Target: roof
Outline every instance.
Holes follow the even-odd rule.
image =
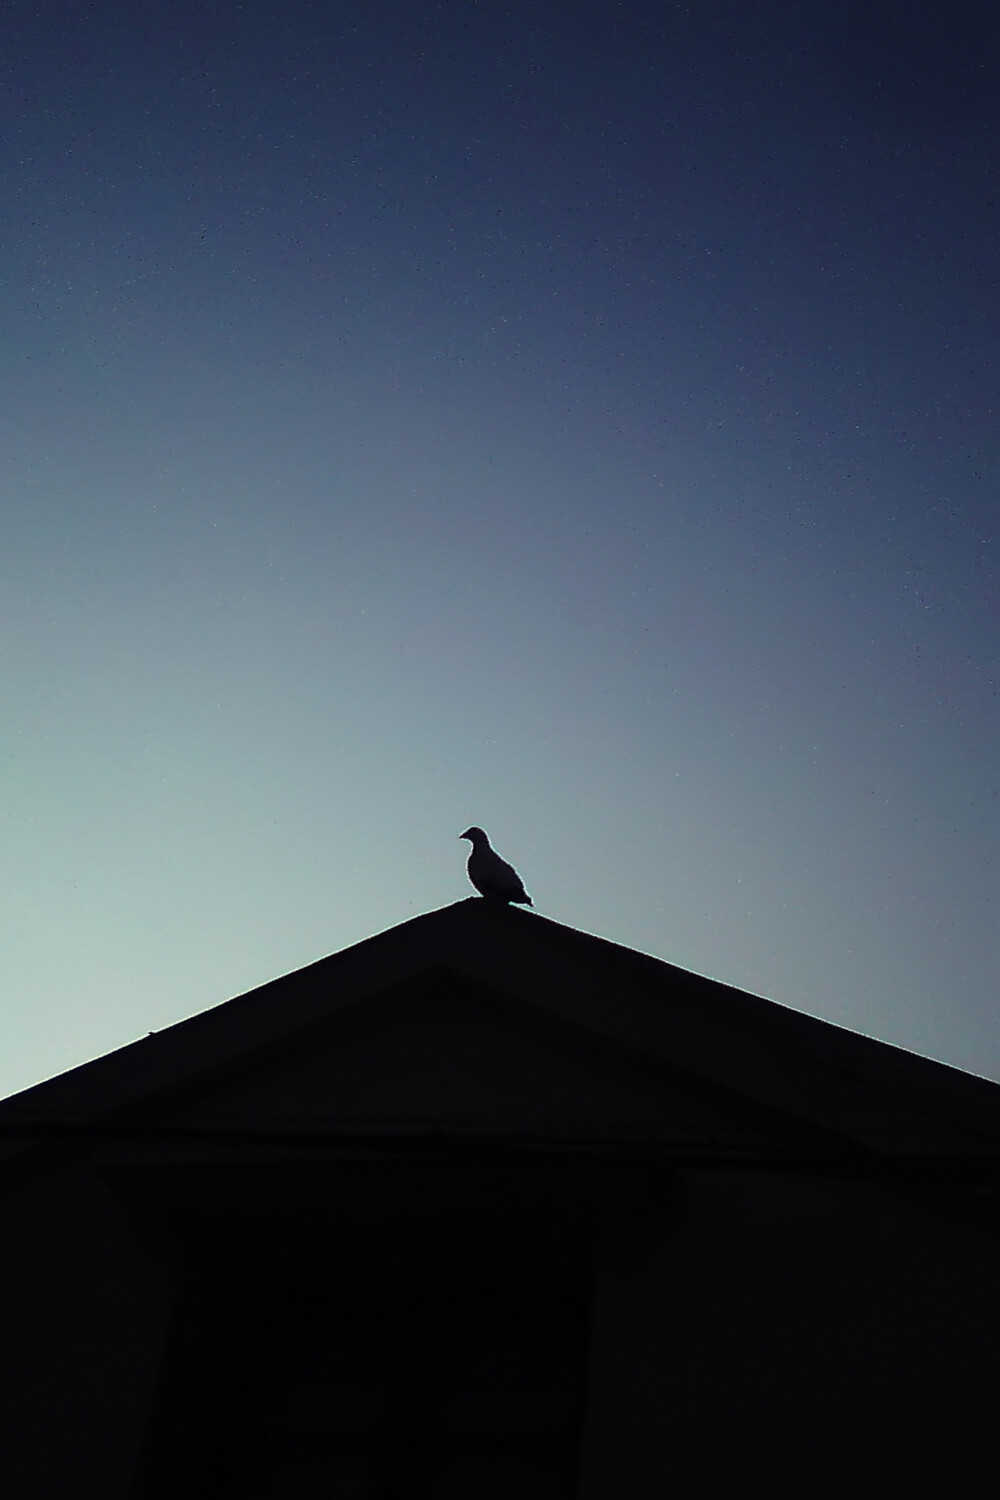
[[[81,1140],[161,1129],[294,1128],[288,1117],[259,1106],[263,1079],[295,1067],[295,1099],[317,1099],[314,1058],[326,1059],[321,1105],[304,1103],[298,1129],[382,1129],[350,1081],[359,1068],[374,1080],[393,1036],[403,1051],[396,1080],[409,1071],[423,1090],[418,1102],[388,1106],[395,1130],[555,1130],[559,1119],[527,1106],[519,1127],[516,1089],[505,1121],[467,1102],[434,1119],[434,1049],[472,1046],[457,1039],[467,1016],[484,1017],[479,1049],[494,1049],[498,1068],[532,1068],[550,1091],[574,1070],[603,1101],[586,1128],[609,1139],[660,1139],[709,1153],[736,1118],[749,1122],[740,1140],[777,1139],[781,1128],[883,1159],[963,1164],[980,1175],[1000,1159],[1000,1086],[528,912],[471,897],[405,923],[0,1102],[0,1137],[9,1156],[62,1136]],[[653,1101],[645,1111],[628,1103],[629,1079]],[[688,1101],[669,1116],[653,1104],[669,1097]],[[563,1133],[585,1129],[567,1115]],[[473,1076],[464,1097],[471,1101],[479,1084]]]

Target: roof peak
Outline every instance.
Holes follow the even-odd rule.
[[[335,1044],[336,1029],[381,996],[458,981],[464,992],[480,994],[606,1045],[648,1057],[655,1066],[676,1065],[771,1106],[849,1129],[852,1109],[890,1121],[939,1119],[972,1121],[1000,1141],[1000,1086],[928,1060],[535,913],[471,896],[407,920],[167,1028],[0,1102],[0,1128],[12,1133],[31,1122],[123,1118],[157,1108],[157,1099],[225,1070],[300,1047]]]

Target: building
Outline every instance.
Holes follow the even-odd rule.
[[[525,912],[472,899],[421,917],[0,1103],[4,1396],[0,1488],[10,1500],[158,1500],[162,1497],[398,1497],[629,1500],[918,1494],[992,1495],[1000,1350],[997,1199],[1000,1087]]]

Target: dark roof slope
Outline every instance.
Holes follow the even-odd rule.
[[[0,1102],[0,1136],[24,1142],[57,1127],[67,1129],[144,1116],[186,1089],[211,1087],[212,1077],[281,1048],[333,1044],[339,1019],[356,1008],[419,979],[448,974],[550,1023],[585,1034],[593,1041],[684,1069],[753,1102],[880,1152],[904,1156],[995,1159],[1000,1143],[1000,1086],[530,913],[471,898],[415,919]]]

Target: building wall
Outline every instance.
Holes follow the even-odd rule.
[[[840,1500],[850,1494],[993,1494],[999,1331],[995,1246],[945,1197],[872,1184],[812,1177],[717,1173],[688,1178],[680,1213],[608,1248],[598,1286],[592,1353],[591,1399],[581,1500],[637,1500],[669,1493],[673,1500],[760,1496],[762,1500]]]
[[[0,1493],[13,1500],[123,1500],[130,1494],[162,1351],[171,1287],[169,1270],[141,1248],[122,1206],[93,1170],[68,1170],[40,1175],[32,1184],[7,1192],[0,1200],[3,1396],[0,1409]]]
[[[5,1397],[0,1492],[17,1500],[124,1500],[198,1492],[191,1478],[211,1450],[214,1494],[234,1475],[233,1495],[253,1492],[245,1461],[261,1389],[282,1387],[273,1367],[275,1344],[257,1333],[264,1287],[348,1286],[364,1264],[369,1284],[414,1303],[455,1276],[467,1290],[488,1260],[493,1278],[565,1274],[593,1300],[579,1500],[728,1500],[733,1494],[770,1500],[843,1500],[844,1495],[918,1493],[991,1496],[1000,1324],[995,1237],[945,1192],[793,1173],[711,1170],[665,1175],[659,1191],[647,1191],[642,1173],[618,1200],[578,1177],[560,1195],[558,1165],[524,1185],[504,1167],[483,1200],[469,1186],[485,1179],[476,1162],[436,1175],[433,1206],[422,1187],[401,1202],[392,1172],[366,1197],[359,1172],[318,1211],[325,1168],[273,1200],[242,1175],[247,1211],[213,1191],[210,1173],[198,1191],[217,1214],[210,1261],[199,1262],[204,1227],[188,1206],[187,1239],[179,1250],[168,1227],[144,1221],[91,1169],[52,1174],[2,1200]],[[369,1228],[352,1242],[348,1227],[366,1214]],[[502,1246],[496,1228],[514,1226]]]

